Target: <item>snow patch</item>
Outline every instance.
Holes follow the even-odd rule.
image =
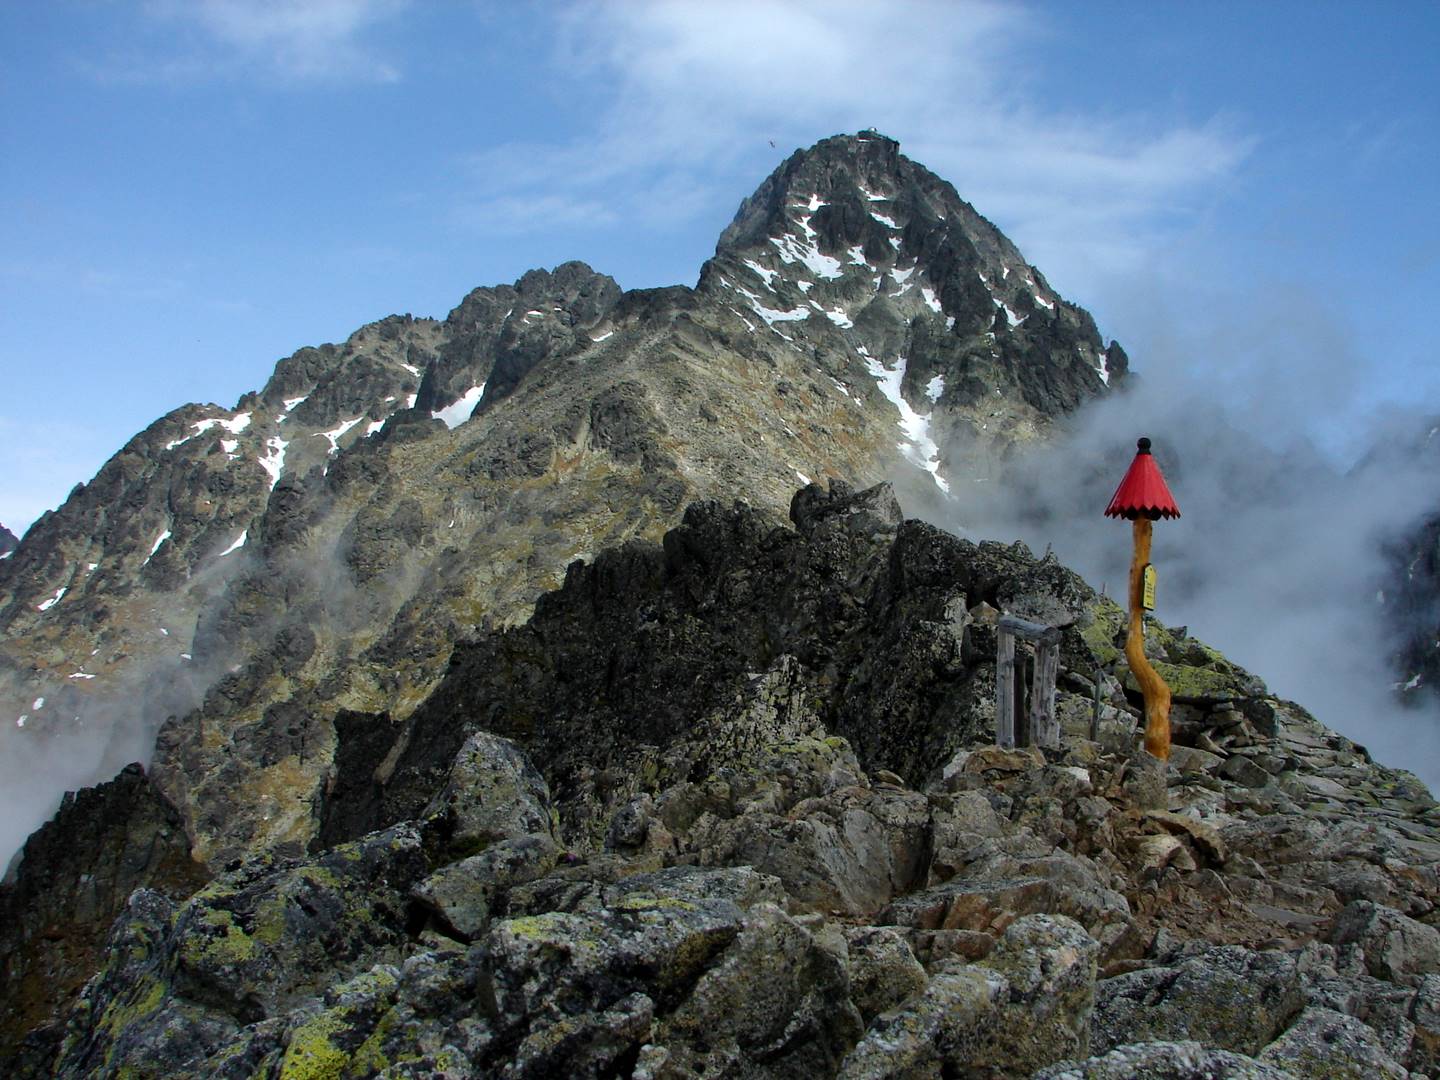
[[[949,493],[949,483],[938,475],[939,463],[938,447],[931,436],[929,418],[916,413],[903,396],[900,388],[907,370],[908,362],[904,357],[899,358],[892,369],[880,361],[868,356],[865,361],[867,369],[876,380],[882,393],[895,405],[900,415],[899,424],[904,438],[896,446],[906,458],[931,474],[934,481],[944,492]]]
[[[192,426],[192,434],[183,438],[169,442],[163,448],[168,451],[186,443],[217,426],[223,427],[232,434],[238,434],[244,431],[251,423],[252,414],[247,411],[238,414],[234,417],[229,419],[221,418],[210,418],[194,422]]]
[[[845,329],[853,327],[854,323],[843,309],[837,306],[834,310],[829,310],[821,309],[823,314],[831,321],[840,328]]]
[[[870,216],[875,220],[883,224],[892,229],[898,229],[899,227],[893,219],[887,216],[878,213],[872,209]]]
[[[599,343],[604,341],[611,337],[616,332],[612,329],[600,335],[591,339],[595,343]]]
[[[84,673],[82,670],[69,674],[68,678],[72,679],[91,680],[95,678],[96,676],[92,674]]]
[[[1108,366],[1108,351],[1103,351],[1099,353],[1099,363],[1098,374],[1104,384],[1108,387],[1110,379],[1110,372]]]
[[[874,193],[870,191],[862,186],[860,190],[866,197],[868,201],[876,202],[881,201],[887,201],[887,196]]]
[[[364,419],[363,415],[350,420],[342,421],[338,427],[329,431],[313,433],[314,437],[326,437],[330,444],[327,454],[333,454],[339,451],[338,443],[339,439],[352,428]]]
[[[418,396],[418,394],[412,393],[406,399],[405,409],[413,409]]]
[[[938,401],[944,390],[944,377],[941,375],[935,375],[928,383],[926,387],[926,394],[932,402]]]
[[[1004,310],[1006,317],[1008,326],[1012,328],[1021,324],[1027,316],[1019,316],[1005,304],[1002,300],[992,298],[996,306]]]
[[[288,442],[278,436],[271,436],[266,442],[267,454],[257,459],[259,465],[271,476],[270,491],[274,489],[281,475],[285,453]]]
[[[431,413],[432,419],[442,420],[451,431],[467,421],[483,394],[485,384],[481,383],[472,387],[454,403]]]
[[[778,310],[766,307],[756,301],[752,301],[751,307],[772,329],[775,322],[792,321],[798,321],[808,318],[810,314],[808,308],[802,307],[786,311]]]
[[[153,557],[163,543],[172,536],[171,530],[167,528],[156,538],[142,566],[146,565]]]
[[[228,547],[216,557],[223,557],[229,555],[246,544],[248,537],[248,528]]]
[[[309,394],[289,399],[283,399],[284,412],[288,414],[301,403],[308,399]]]
[[[400,366],[414,376],[418,377],[421,375],[421,371],[416,367],[407,363],[401,362]]]
[[[0,560],[6,559],[12,556],[14,550],[0,553]]]
[[[795,470],[795,474],[802,484],[807,485],[811,484],[811,478],[797,469]]]
[[[801,263],[817,276],[829,280],[841,277],[842,272],[839,260],[821,253],[818,248],[815,231],[809,224],[809,215],[798,220],[807,237],[803,243],[792,234],[769,238],[785,264]]]
[[[938,298],[932,289],[927,285],[922,285],[921,290],[922,298],[926,305],[931,308],[935,313],[942,313],[942,306]]]
[[[1033,293],[1035,302],[1042,307],[1048,310],[1053,310],[1056,305],[1038,293]]]
[[[745,260],[743,264],[751,270],[764,281],[766,288],[773,288],[773,279],[776,275],[776,272],[765,267],[752,260]]]
[[[221,439],[221,445],[222,451],[232,460],[237,456],[238,440],[233,440]]]
[[[869,266],[868,261],[864,258],[863,247],[858,245],[846,250],[850,256],[850,263],[856,265]]]
[[[37,711],[43,708],[45,703],[45,698],[42,696],[35,699],[32,705],[32,709]]]
[[[377,433],[383,428],[385,421],[383,418],[372,422],[368,425],[362,438],[366,438]]]

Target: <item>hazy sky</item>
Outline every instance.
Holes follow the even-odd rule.
[[[190,400],[228,404],[265,381],[276,359],[394,312],[443,316],[471,287],[513,280],[526,269],[580,257],[630,287],[692,282],[737,205],[786,154],[830,134],[875,126],[948,180],[1129,351],[1136,368],[1195,368],[1265,425],[1272,408],[1286,430],[1350,450],[1359,419],[1382,401],[1440,407],[1436,372],[1440,9],[1440,3],[696,3],[529,4],[345,0],[10,1],[0,9],[0,521],[18,532],[154,418]]]

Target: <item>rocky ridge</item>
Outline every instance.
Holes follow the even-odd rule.
[[[453,645],[483,627],[519,622],[572,561],[635,536],[656,540],[692,499],[742,497],[780,523],[795,484],[832,476],[863,484],[898,474],[909,500],[942,499],[942,486],[985,473],[1012,442],[1038,436],[1061,415],[1124,377],[1124,350],[1103,346],[1088,315],[1058,297],[999,232],[890,140],[868,133],[828,139],[789,158],[742,208],[694,287],[622,292],[613,280],[577,262],[470,293],[443,321],[398,315],[364,327],[343,344],[301,350],[278,364],[267,386],[229,408],[189,405],[155,422],[34,528],[0,570],[0,738],[20,772],[42,774],[69,738],[79,738],[98,762],[74,782],[107,777],[159,739],[152,776],[182,815],[197,857],[212,868],[272,844],[309,842],[334,745],[334,717],[346,710],[408,716],[444,675]]]
[[[19,541],[17,537],[1,524],[0,527],[0,558],[8,557],[18,545]]]
[[[35,1029],[13,1058],[18,1076],[459,1076],[1228,1077],[1433,1076],[1440,1067],[1440,807],[1410,774],[1386,768],[1187,634],[1150,622],[1146,646],[1176,688],[1175,753],[1165,769],[1137,747],[1138,704],[1119,654],[1122,613],[1052,558],[1037,559],[1021,545],[973,544],[902,516],[887,485],[856,493],[835,483],[795,494],[788,529],[745,504],[693,503],[659,545],[635,540],[574,565],[523,625],[489,631],[457,649],[435,692],[406,718],[349,712],[336,719],[336,750],[309,850],[274,848],[236,861],[188,899],[155,880],[132,893],[110,932],[101,968],[56,1022]],[[993,746],[994,620],[1004,610],[1063,626],[1057,708],[1064,732],[1059,750]],[[65,857],[41,846],[21,863],[18,888]],[[120,790],[139,805],[161,798],[133,772]]]

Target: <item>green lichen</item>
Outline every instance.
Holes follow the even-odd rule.
[[[692,911],[699,910],[696,904],[673,897],[628,896],[615,905],[616,910],[635,911],[671,910]]]
[[[1082,639],[1101,666],[1108,668],[1122,658],[1122,651],[1115,643],[1117,637],[1126,626],[1125,614],[1116,604],[1102,597],[1086,609],[1089,618],[1080,629]]]
[[[222,909],[210,908],[201,912],[198,918],[201,923],[219,932],[212,936],[188,935],[182,949],[188,961],[199,965],[230,965],[241,964],[254,958],[257,948],[255,940],[235,923],[233,913]]]
[[[338,1080],[350,1059],[349,1055],[334,1044],[331,1037],[347,1028],[344,1009],[323,1012],[293,1032],[281,1064],[280,1080]]]
[[[162,1005],[166,997],[166,985],[160,980],[152,976],[146,976],[122,998],[113,999],[107,1006],[97,1025],[111,1033],[117,1039],[126,1028],[153,1013]]]
[[[1243,694],[1244,688],[1240,680],[1230,673],[1206,667],[1197,667],[1173,664],[1161,661],[1152,661],[1152,666],[1169,687],[1173,696],[1177,698],[1228,698]],[[1128,689],[1138,692],[1139,686],[1132,673],[1127,672],[1125,681]]]

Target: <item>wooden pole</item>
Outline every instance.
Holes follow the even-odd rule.
[[[1055,711],[1055,698],[1059,653],[1059,644],[1050,642],[1037,645],[1036,672],[1032,686],[1030,708],[1030,727],[1032,744],[1048,748],[1058,748],[1060,744],[1059,727]]]
[[[1147,751],[1160,760],[1168,760],[1171,742],[1169,717],[1171,690],[1150,664],[1144,652],[1142,589],[1144,567],[1149,563],[1153,523],[1148,517],[1137,517],[1134,521],[1134,550],[1130,572],[1130,618],[1125,650],[1125,655],[1144,696],[1146,715],[1144,744]]]
[[[1008,749],[1015,747],[1015,679],[1014,635],[1002,626],[997,628],[997,703],[996,742],[1000,747]]]

